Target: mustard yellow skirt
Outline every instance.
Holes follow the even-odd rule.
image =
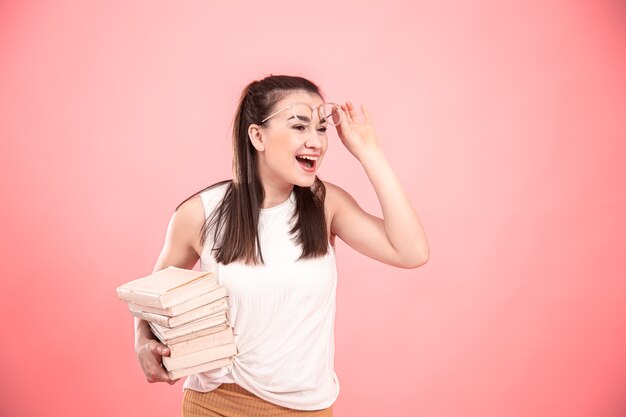
[[[332,417],[332,406],[321,410],[296,410],[268,402],[234,383],[224,383],[215,389],[206,393],[185,389],[181,407],[182,417],[288,417]]]

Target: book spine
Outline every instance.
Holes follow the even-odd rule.
[[[167,371],[169,378],[173,380],[176,379],[193,374],[211,371],[226,366],[232,365],[233,361],[233,356],[221,359],[214,361],[207,362],[196,366]]]
[[[160,294],[143,292],[134,291],[130,291],[125,289],[118,289],[117,293],[119,298],[124,302],[131,303],[148,306],[149,307],[162,308],[161,302],[161,298]]]
[[[156,323],[162,326],[170,328],[171,327],[170,322],[170,317],[160,315],[136,310],[131,310],[132,315],[136,317],[140,318],[146,321]]]
[[[205,329],[196,331],[189,334],[163,340],[159,339],[162,343],[167,345],[174,344],[194,339],[194,338],[207,335],[216,333],[224,330],[230,327],[228,323],[222,323]]]
[[[185,303],[175,305],[168,309],[171,314],[166,315],[174,316],[182,314],[192,310],[201,306],[207,304],[214,302],[224,297],[228,298],[227,291],[225,287],[220,286],[207,293],[200,296]]]
[[[169,328],[161,326],[157,323],[151,323],[154,325],[153,329],[157,329],[163,339],[169,339],[185,335],[227,322],[227,318],[225,312],[220,312],[206,319],[202,319],[177,327]]]
[[[151,307],[130,302],[129,301],[128,306],[128,307],[131,311],[135,310],[139,311],[143,311],[155,314],[163,315],[168,316],[173,316],[171,309],[163,309]]]
[[[168,344],[170,351],[169,357],[174,358],[178,357],[201,350],[208,349],[208,348],[234,342],[234,335],[231,327],[219,332],[203,336],[190,340],[178,343]]]
[[[201,280],[185,285],[184,291],[180,291],[172,290],[161,295],[160,300],[161,305],[157,307],[164,309],[169,309],[178,304],[185,303],[197,297],[199,293],[203,293],[210,292],[218,286],[216,283],[216,277],[209,280]]]
[[[167,370],[172,370],[177,368],[193,366],[206,362],[220,359],[237,354],[238,352],[237,347],[233,342],[228,344],[222,345],[184,355],[176,358],[172,358],[165,356],[162,357],[162,362]]]
[[[150,322],[154,322],[168,328],[174,328],[211,315],[227,310],[229,307],[226,296],[222,299],[199,307],[198,308],[176,316],[168,316],[152,312],[144,307],[129,303],[128,308],[134,316],[138,317]]]
[[[201,318],[207,316],[214,314],[218,312],[225,311],[229,307],[225,300],[218,303],[201,307],[178,316],[170,317],[169,320],[169,326],[170,328],[179,326],[193,321]]]

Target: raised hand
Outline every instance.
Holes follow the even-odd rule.
[[[336,126],[338,134],[342,142],[351,153],[360,161],[369,152],[377,149],[378,145],[375,132],[372,124],[370,115],[364,105],[360,105],[364,120],[360,121],[351,101],[349,101],[341,105],[342,119],[340,123]]]

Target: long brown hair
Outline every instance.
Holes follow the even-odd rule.
[[[232,170],[234,179],[220,181],[199,191],[182,202],[176,210],[187,200],[203,191],[228,183],[224,197],[210,215],[205,220],[200,232],[201,247],[205,245],[208,236],[213,230],[213,256],[218,263],[227,264],[242,259],[244,263],[250,265],[264,264],[258,233],[258,222],[261,205],[264,199],[264,191],[258,172],[257,152],[248,138],[248,128],[250,124],[257,123],[271,114],[276,103],[294,91],[304,91],[317,95],[325,101],[324,96],[319,87],[307,79],[297,76],[271,75],[261,80],[252,82],[245,87],[239,100],[237,111],[234,118],[232,135],[233,153]],[[297,220],[290,232],[294,243],[302,246],[302,253],[298,260],[318,257],[326,254],[328,250],[328,241],[326,219],[324,214],[325,186],[317,176],[311,187],[301,187],[294,184],[294,194],[296,198],[296,209],[291,220]]]

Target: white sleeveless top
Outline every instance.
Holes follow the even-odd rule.
[[[188,376],[182,387],[205,393],[224,383],[235,383],[268,402],[299,410],[315,410],[329,407],[335,402],[340,390],[339,381],[334,369],[334,321],[335,315],[337,274],[334,247],[329,243],[329,251],[324,257],[296,261],[303,249],[293,243],[288,231],[292,225],[289,220],[295,208],[295,195],[293,190],[288,199],[277,206],[259,210],[259,239],[265,265],[251,266],[236,262],[226,265],[216,263],[211,252],[213,244],[213,229],[209,234],[201,254],[201,271],[210,270],[217,275],[219,284],[227,288],[229,305],[228,320],[234,331],[234,339],[239,351],[231,365],[214,370]],[[205,211],[205,218],[211,214],[223,197],[230,182],[226,182],[200,193]]]

